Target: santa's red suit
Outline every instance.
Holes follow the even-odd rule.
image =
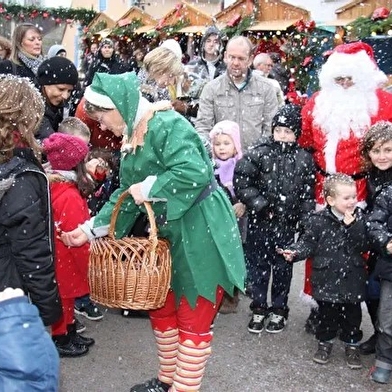
[[[322,190],[325,177],[329,174],[340,172],[350,175],[356,182],[357,188],[358,204],[364,206],[366,198],[366,181],[361,164],[360,150],[363,136],[370,126],[381,120],[392,121],[392,94],[380,89],[380,84],[386,80],[386,76],[378,68],[374,60],[372,48],[367,44],[360,42],[338,45],[322,68],[319,77],[321,90],[312,96],[303,108],[302,113],[303,126],[299,144],[312,151],[317,170],[316,175],[316,202],[318,206],[324,205],[324,199]],[[309,281],[311,266],[307,261],[305,276],[306,274],[304,293],[311,295],[311,289]],[[349,80],[350,87],[343,87],[344,83],[339,83],[339,79]]]

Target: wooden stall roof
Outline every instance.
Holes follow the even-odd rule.
[[[278,21],[291,20],[297,20],[301,19],[308,20],[310,19],[310,12],[303,8],[289,4],[283,1],[279,0],[272,1],[268,0],[254,0],[258,2],[258,13],[256,16],[258,22],[271,21],[280,20]],[[214,16],[218,24],[225,24],[235,16],[238,15],[246,16],[251,14],[252,10],[250,6],[250,0],[237,0],[237,1]]]
[[[176,23],[182,18],[189,21],[190,26],[205,26],[213,24],[213,17],[205,13],[199,9],[183,0],[181,2],[177,3],[175,7],[165,15],[163,17],[166,26],[174,25]]]
[[[284,20],[264,21],[258,22],[247,29],[245,30],[250,31],[276,31],[280,30],[283,31],[287,29],[289,27],[295,24],[298,20],[299,19],[290,19],[288,20]]]
[[[337,9],[334,13],[337,15],[337,19],[350,19],[354,20],[361,16],[365,17],[369,17],[376,8],[383,7],[390,9],[392,8],[392,0],[355,0]]]
[[[339,18],[337,19],[336,19],[320,23],[317,24],[317,26],[333,26],[337,27],[341,26],[345,26],[353,22],[356,18]]]
[[[106,22],[106,28],[112,28],[115,26],[116,22],[111,18],[107,15],[104,13],[102,12],[97,14],[87,27],[90,29],[97,25],[100,22]]]
[[[156,25],[157,21],[156,19],[155,19],[150,15],[141,9],[135,6],[132,6],[116,23],[116,27],[120,27],[125,26],[131,23],[132,23],[132,21],[136,19],[141,20],[142,24],[145,25]]]

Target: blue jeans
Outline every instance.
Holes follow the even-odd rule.
[[[376,366],[392,370],[392,281],[381,280],[381,287],[380,300],[377,317],[378,317],[377,324],[377,331],[378,331],[376,347]]]

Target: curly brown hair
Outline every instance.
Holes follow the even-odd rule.
[[[44,102],[39,92],[27,78],[20,78],[10,75],[0,75],[0,163],[10,160],[13,155],[13,150],[15,147],[15,131],[19,134],[22,142],[33,149],[38,158],[41,154],[41,149],[34,136],[43,117],[44,113]]]
[[[377,142],[381,142],[381,145],[387,142],[392,140],[392,123],[387,121],[379,121],[369,128],[364,137],[362,141],[361,150],[362,164],[363,170],[367,171],[370,170],[373,165],[369,156],[369,153]]]
[[[2,36],[0,36],[0,50],[5,50],[6,53],[4,58],[2,59],[9,59],[9,58],[11,54],[11,41],[8,39]]]

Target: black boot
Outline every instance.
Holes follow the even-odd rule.
[[[71,339],[69,335],[53,335],[52,338],[54,342],[60,357],[78,357],[87,354],[89,349],[85,346],[80,346],[75,344]]]
[[[313,334],[317,333],[316,332],[316,329],[319,323],[319,315],[318,308],[311,308],[311,310],[310,314],[307,319],[305,323],[305,328],[306,332]]]
[[[76,332],[76,324],[74,323],[72,324],[67,325],[68,335],[69,335],[71,340],[75,345],[82,346],[90,347],[91,346],[96,342],[93,338],[89,338],[81,335]]]
[[[377,333],[375,332],[368,340],[364,342],[359,345],[359,350],[362,355],[367,355],[374,354],[376,350]]]

